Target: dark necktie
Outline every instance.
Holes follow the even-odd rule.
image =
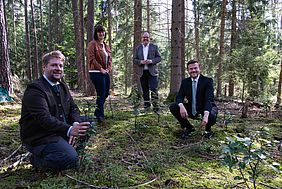
[[[196,109],[196,91],[197,89],[196,80],[192,80],[192,114],[195,116],[197,112]]]
[[[60,85],[58,84],[53,85],[52,87],[54,91],[54,92],[58,93],[60,90]]]

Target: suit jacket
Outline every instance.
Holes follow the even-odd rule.
[[[147,59],[152,60],[152,64],[148,64],[148,68],[151,75],[154,76],[158,76],[158,71],[157,62],[158,64],[161,60],[161,58],[158,46],[155,45],[151,43],[149,43],[149,46]],[[143,74],[143,71],[144,65],[140,63],[142,59],[143,60],[144,60],[143,49],[143,45],[141,44],[135,49],[134,60],[134,64],[138,65],[138,73],[137,73],[140,78]]]
[[[89,70],[100,70],[101,68],[106,69],[108,69],[110,72],[112,69],[112,62],[111,51],[109,47],[109,46],[104,43],[106,51],[108,54],[108,60],[106,64],[106,57],[101,44],[97,41],[95,40],[91,40],[93,41],[89,42],[87,49],[88,67]]]
[[[214,101],[214,95],[213,80],[210,78],[200,75],[199,80],[198,78],[196,97],[196,109],[198,113],[202,113],[205,111],[211,112],[214,107],[217,115],[217,109],[216,105]],[[189,112],[190,111],[192,111],[192,81],[191,77],[190,77],[183,79],[179,90],[179,91],[176,97],[176,103],[183,103],[185,97],[188,101]]]
[[[56,142],[60,137],[67,138],[67,133],[71,125],[76,121],[80,122],[80,120],[78,108],[75,104],[71,96],[68,88],[64,82],[60,82],[60,96],[55,97],[55,93],[53,92],[52,87],[44,77],[40,77],[39,79],[35,80],[30,84],[27,87],[22,100],[22,104],[21,117],[19,122],[20,124],[20,134],[22,142],[26,144],[34,146],[48,143],[52,142]],[[61,102],[59,105],[56,101],[56,98],[60,98]]]

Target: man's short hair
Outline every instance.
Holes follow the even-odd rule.
[[[61,51],[57,50],[56,51],[52,51],[43,55],[42,60],[44,66],[45,66],[49,63],[50,59],[54,58],[58,58],[63,62],[65,61],[65,57],[62,53]]]
[[[198,63],[198,61],[194,59],[193,59],[189,61],[188,60],[187,66],[188,68],[188,65],[196,63]]]

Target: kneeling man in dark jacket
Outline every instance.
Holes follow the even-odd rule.
[[[35,80],[30,84],[27,87],[22,100],[22,106],[20,122],[20,133],[23,144],[32,155],[31,160],[32,165],[36,168],[47,168],[58,171],[76,167],[78,155],[72,144],[73,139],[76,137],[84,136],[90,125],[90,122],[81,122],[77,105],[74,102],[71,96],[67,85],[61,80],[63,76],[63,69],[65,58],[63,54],[59,51],[52,51],[52,52],[45,54],[42,59],[43,65],[43,76]]]

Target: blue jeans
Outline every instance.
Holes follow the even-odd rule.
[[[61,138],[56,142],[54,142],[46,144],[35,146],[25,145],[28,151],[32,153],[31,159],[31,163],[34,167],[39,168],[49,168],[53,170],[64,170],[74,168],[76,167],[78,159],[78,155],[76,151],[65,139]]]
[[[109,96],[110,80],[109,74],[97,73],[90,72],[90,78],[95,87],[97,95],[96,105],[97,105],[94,115],[97,117],[98,122],[104,121],[104,104],[107,97]]]

